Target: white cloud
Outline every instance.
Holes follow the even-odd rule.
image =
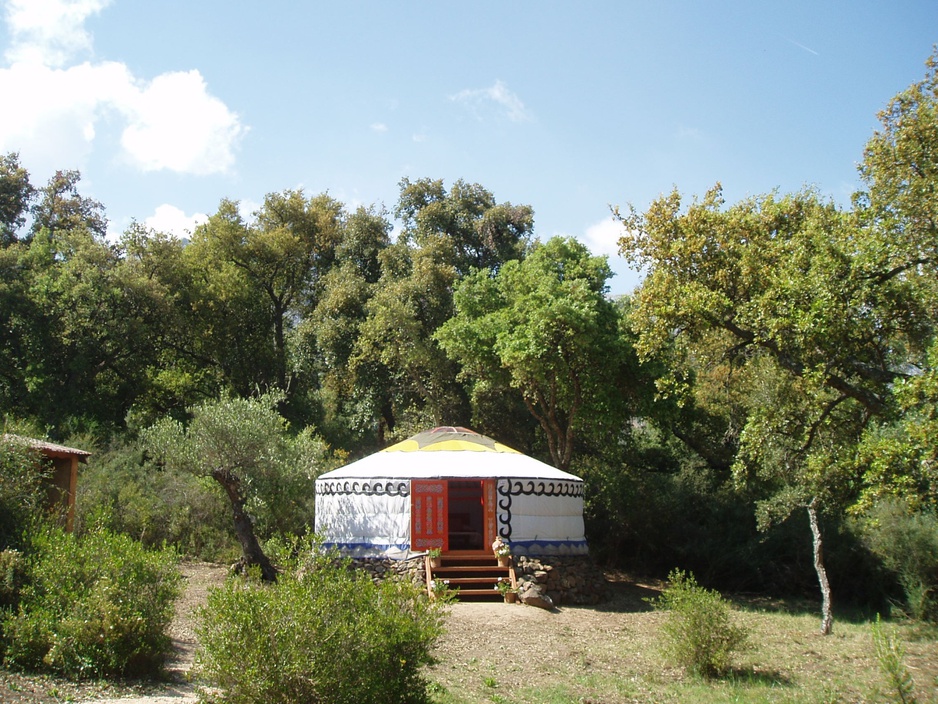
[[[503,111],[506,117],[513,122],[525,122],[530,120],[531,118],[523,103],[518,96],[508,89],[507,85],[499,79],[491,87],[480,89],[465,89],[449,97],[453,101],[468,105],[479,115],[479,111],[493,104]]]
[[[126,114],[130,123],[123,133],[121,143],[129,160],[144,171],[167,170],[201,175],[229,171],[235,160],[233,147],[246,131],[235,114],[226,107],[223,102],[209,94],[203,78],[197,70],[185,72],[165,73],[155,78],[150,84],[131,93],[116,107]]]
[[[156,231],[174,235],[178,238],[189,238],[197,226],[207,221],[208,215],[201,213],[196,213],[192,215],[186,215],[181,209],[169,204],[164,204],[157,207],[154,214],[144,219],[144,225]]]
[[[120,82],[126,82],[127,78],[121,75],[123,68],[116,64],[104,64],[94,68],[85,63],[65,70],[55,69],[36,64],[20,63],[0,71],[0,95],[18,96],[15,110],[0,110],[0,152],[19,151],[23,157],[23,163],[57,161],[57,168],[71,168],[86,157],[96,134],[95,125],[101,114],[102,100],[92,91],[100,91],[116,79]]]
[[[377,122],[370,126],[371,130],[378,133],[384,133],[388,131],[388,126],[383,123]]]
[[[92,45],[91,36],[84,30],[83,23],[88,17],[99,12],[109,4],[111,0],[7,0],[5,16],[13,41],[4,54],[10,63],[33,63],[56,67],[61,66],[75,53],[90,50]]]
[[[230,171],[235,161],[235,148],[247,130],[236,114],[210,93],[199,71],[163,73],[148,81],[135,77],[124,63],[112,62],[67,63],[78,52],[91,49],[91,38],[82,26],[85,19],[104,8],[110,0],[7,0],[5,16],[13,41],[5,56],[8,65],[0,68],[0,95],[17,95],[16,110],[0,110],[0,152],[19,151],[24,163],[39,164],[43,170],[78,167],[88,156],[96,140],[97,128],[106,116],[117,115],[125,121],[120,140],[123,160],[144,171],[164,170],[201,175]]]
[[[594,254],[613,257],[618,256],[618,240],[625,234],[624,225],[611,217],[609,217],[587,228],[582,238],[581,238]]]

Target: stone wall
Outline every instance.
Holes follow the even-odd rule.
[[[547,556],[531,557],[521,556],[515,558],[515,568],[519,586],[528,581],[536,582],[555,604],[599,604],[607,597],[607,585],[603,573],[588,556]],[[352,560],[352,565],[367,572],[373,580],[382,580],[394,575],[405,576],[421,585],[425,583],[424,559],[422,555],[404,560],[392,560],[380,558],[358,558]]]
[[[352,567],[368,572],[373,581],[379,581],[394,576],[404,576],[419,584],[425,584],[426,577],[424,567],[425,563],[423,555],[401,560],[392,560],[385,558],[355,558],[351,560]]]
[[[567,604],[599,604],[607,598],[607,584],[603,573],[588,556],[550,556],[528,557],[522,556],[515,558],[516,575],[520,587],[523,582],[533,581],[538,584],[556,605]]]

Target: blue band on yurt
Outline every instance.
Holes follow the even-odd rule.
[[[410,543],[404,543],[393,544],[385,543],[370,543],[324,542],[322,546],[326,549],[336,549],[344,553],[363,553],[376,554],[385,553],[392,550],[396,552],[406,552],[410,550]]]
[[[588,543],[584,540],[529,540],[525,541],[511,541],[512,554],[522,556],[555,555],[559,556],[570,555],[588,555]]]

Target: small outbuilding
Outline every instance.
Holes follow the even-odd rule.
[[[323,537],[325,544],[353,557],[388,557],[400,560],[436,547],[444,553],[490,552],[496,536],[509,542],[514,555],[587,555],[583,518],[583,481],[577,476],[564,472],[466,428],[440,427],[419,434],[344,467],[324,474],[316,480],[316,532]]]
[[[86,462],[91,453],[83,450],[64,446],[41,440],[9,434],[4,434],[3,440],[25,445],[37,451],[47,459],[51,466],[51,474],[49,478],[47,505],[51,511],[61,513],[66,530],[72,530],[74,519],[79,463]]]

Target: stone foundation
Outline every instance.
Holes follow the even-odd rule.
[[[516,576],[519,583],[530,581],[537,582],[556,605],[567,604],[599,604],[607,598],[607,584],[603,573],[588,556],[549,556],[529,557],[521,556],[515,559]]]
[[[520,556],[514,558],[516,575],[519,585],[527,581],[536,582],[555,604],[599,604],[607,598],[607,584],[601,570],[586,556],[542,556],[536,557]],[[422,586],[425,582],[424,559],[422,555],[403,560],[392,560],[384,558],[356,558],[351,561],[353,567],[367,572],[375,582],[394,576],[404,577]]]
[[[403,560],[393,560],[385,558],[352,558],[351,567],[367,572],[373,581],[380,581],[392,577],[403,577],[421,585],[425,584],[426,576],[424,566],[424,556],[420,555]]]

